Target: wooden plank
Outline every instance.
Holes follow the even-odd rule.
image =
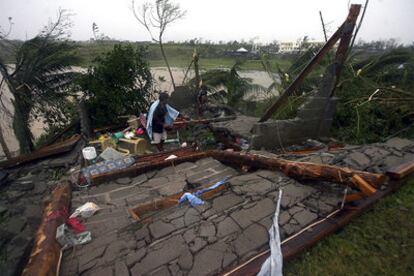
[[[177,193],[177,194],[162,198],[157,199],[151,202],[143,204],[133,208],[127,209],[133,218],[137,220],[141,220],[142,223],[146,223],[150,221],[149,217],[145,217],[146,213],[158,211],[170,208],[178,205],[179,200],[184,193]],[[208,191],[204,193],[200,196],[203,200],[207,200],[211,198],[220,192],[226,189],[225,185],[221,185],[215,189]],[[199,189],[195,189],[189,192],[195,192]]]
[[[395,180],[401,179],[413,173],[414,173],[414,160],[413,160],[392,168],[388,170],[386,174],[392,178],[393,179],[397,179]]]
[[[38,160],[67,152],[73,149],[77,142],[81,139],[81,135],[74,135],[74,136],[66,140],[40,149],[29,154],[21,155],[6,161],[0,162],[0,168],[10,168],[18,166],[22,164]]]
[[[41,223],[36,234],[34,246],[33,246],[29,260],[22,274],[24,276],[53,275],[58,275],[59,273],[58,269],[60,260],[61,248],[60,244],[56,241],[56,233],[57,227],[65,222],[69,215],[68,211],[70,207],[71,197],[71,188],[70,183],[66,182],[53,190],[50,201],[46,205],[44,209]]]
[[[358,175],[353,175],[351,179],[351,180],[361,191],[364,195],[369,196],[373,194],[377,191],[375,188],[370,185],[363,179]]]

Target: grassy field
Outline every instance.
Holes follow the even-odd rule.
[[[231,68],[235,62],[235,58],[226,58],[200,58],[199,63],[200,69],[203,70],[213,69],[220,68]],[[245,60],[241,67],[242,70],[255,70],[262,71],[264,70],[260,60]],[[187,59],[183,59],[171,58],[169,60],[171,67],[187,68],[191,60]],[[165,64],[163,60],[149,60],[151,67],[165,67]],[[273,64],[277,62],[280,67],[286,69],[291,63],[286,60],[273,60]]]
[[[297,259],[285,264],[284,275],[414,275],[414,181],[411,181],[394,194],[377,203],[372,210],[364,214],[350,223],[341,232],[326,239]]]
[[[194,49],[197,48],[200,58],[199,63],[200,69],[205,70],[216,68],[229,68],[234,65],[236,58],[226,56],[224,53],[226,49],[224,45],[200,45],[194,46],[186,45],[166,44],[164,46],[169,62],[172,67],[187,68],[191,61]],[[76,52],[82,61],[80,65],[86,67],[92,64],[94,58],[105,53],[113,49],[114,43],[99,44],[95,43],[88,44],[84,43],[79,44]],[[150,44],[147,49],[148,52],[147,57],[152,67],[165,67],[158,45]],[[260,59],[244,59],[244,63],[241,67],[242,70],[263,70]],[[290,66],[291,62],[289,59],[274,57],[271,60],[272,63],[277,63],[280,67],[284,69]]]

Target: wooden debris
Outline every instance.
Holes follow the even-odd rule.
[[[67,182],[62,185],[55,188],[52,193],[50,201],[46,205],[43,212],[42,221],[37,231],[34,245],[31,252],[30,258],[22,274],[24,276],[35,276],[58,275],[58,271],[61,254],[61,247],[56,239],[56,231],[58,226],[64,223],[68,217],[68,212],[71,200],[71,185]]]
[[[257,155],[234,152],[212,150],[201,152],[185,152],[177,158],[172,160],[164,160],[169,155],[149,156],[145,158],[144,161],[128,168],[114,172],[93,176],[90,181],[94,184],[98,184],[107,181],[113,180],[122,177],[132,177],[151,170],[164,168],[173,164],[178,164],[184,162],[193,162],[201,158],[212,157],[224,163],[241,168],[244,166],[254,169],[259,169],[280,170],[290,177],[302,180],[321,180],[352,185],[358,188],[350,179],[355,175],[359,176],[370,185],[376,188],[382,185],[385,180],[385,175],[353,170],[349,168],[343,168],[329,165],[303,162],[290,161],[282,159],[262,157]]]
[[[376,189],[374,188],[358,175],[353,175],[351,179],[351,180],[361,191],[365,196],[369,196],[375,193],[376,191]]]
[[[256,155],[222,151],[212,151],[209,155],[224,163],[231,164],[237,164],[238,166],[247,165],[257,168],[274,170],[276,169],[280,170],[290,177],[303,180],[321,180],[339,183],[346,183],[355,186],[351,179],[355,174],[374,187],[377,188],[383,184],[385,180],[385,175],[353,170],[349,168],[343,168],[330,165],[305,162],[298,162],[275,158],[269,158]]]
[[[414,161],[410,161],[410,162],[405,163],[391,169],[387,171],[387,175],[388,175],[393,179],[401,179],[411,174],[412,173],[414,173]]]
[[[6,161],[0,162],[0,168],[10,168],[15,167],[22,164],[52,156],[64,153],[69,151],[73,149],[73,148],[81,138],[81,135],[75,135],[69,139],[40,149],[29,154],[21,155]]]
[[[150,212],[158,211],[172,207],[178,205],[179,200],[184,193],[184,192],[173,195],[157,199],[152,202],[143,204],[133,208],[130,208],[129,211],[131,215],[134,219],[139,220],[143,223],[147,223],[150,219],[146,214]],[[218,193],[226,189],[225,185],[222,185],[214,189],[206,192],[201,195],[200,198],[206,200],[211,198]],[[194,192],[198,189],[195,189],[189,192]]]
[[[276,110],[286,103],[287,99],[291,96],[302,83],[306,77],[313,69],[333,47],[340,38],[341,42],[336,54],[336,77],[338,79],[343,62],[346,57],[350,38],[360,11],[361,5],[351,5],[350,11],[346,20],[331,37],[294,80],[281,95],[274,104],[269,107],[269,108],[258,122],[264,122],[268,120]]]

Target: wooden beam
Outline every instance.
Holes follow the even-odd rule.
[[[345,31],[347,34],[351,25],[352,26],[352,31],[361,7],[360,5],[351,5],[349,13],[345,21],[331,37],[319,51],[305,67],[295,79],[285,90],[272,106],[269,107],[265,113],[258,122],[264,122],[268,120],[274,113],[278,108],[285,104],[288,98],[293,95],[296,90],[302,83],[305,78],[313,69],[333,47],[337,41],[341,38],[341,42],[343,40],[342,46],[339,48],[336,56],[343,62],[346,55],[343,51],[344,46],[347,42],[349,46],[349,41],[347,36],[343,37]],[[338,75],[341,70],[338,66],[336,72]]]
[[[161,158],[157,159],[148,159],[148,161],[119,171],[94,176],[90,179],[93,184],[97,184],[123,177],[132,177],[155,169],[159,169],[170,166],[172,164],[178,164],[184,162],[193,162],[202,158],[212,157],[224,163],[241,168],[245,166],[256,169],[280,170],[288,176],[294,178],[301,180],[320,180],[346,184],[355,186],[351,179],[354,175],[358,175],[373,187],[377,188],[383,184],[385,180],[385,175],[353,170],[349,168],[343,168],[335,166],[305,162],[298,162],[275,158],[269,158],[251,154],[214,150],[201,152],[188,152],[177,158],[172,160],[165,160]]]
[[[46,276],[59,275],[58,271],[61,254],[61,247],[56,238],[56,231],[58,226],[64,223],[68,217],[68,211],[70,207],[71,197],[71,188],[70,183],[66,182],[53,190],[50,201],[46,205],[44,209],[41,223],[36,234],[34,246],[33,246],[29,260],[22,274],[24,276],[37,276],[39,275]]]
[[[67,152],[73,149],[77,142],[81,139],[80,135],[74,135],[74,136],[66,140],[40,149],[29,154],[21,155],[16,157],[9,160],[0,162],[0,168],[10,168],[26,163],[49,157]]]
[[[340,183],[349,184],[358,188],[352,181],[351,179],[355,174],[374,187],[377,188],[385,182],[386,177],[382,174],[378,174],[344,168],[330,165],[305,162],[299,162],[276,158],[270,158],[256,155],[222,151],[211,151],[208,155],[224,163],[231,164],[236,164],[239,166],[248,165],[253,168],[257,168],[273,170],[280,170],[290,177],[301,180],[320,180]]]

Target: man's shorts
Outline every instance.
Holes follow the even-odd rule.
[[[165,130],[161,133],[159,133],[153,132],[153,143],[158,144],[162,141],[165,141],[167,138],[167,132]]]

